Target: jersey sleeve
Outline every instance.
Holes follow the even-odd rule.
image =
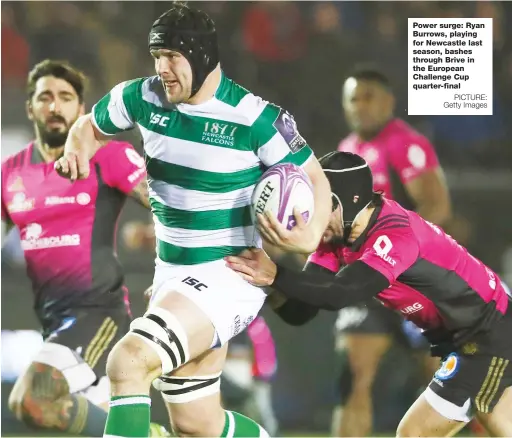
[[[417,240],[412,231],[407,227],[399,228],[395,228],[380,230],[374,233],[364,244],[365,248],[359,260],[363,262],[386,277],[390,283],[394,282],[398,277],[415,263],[419,255],[419,246]]]
[[[397,141],[389,157],[391,165],[395,170],[404,184],[413,180],[425,172],[432,170],[439,166],[438,158],[433,146],[427,138],[418,134],[419,135],[411,136],[404,141]]]
[[[105,135],[114,135],[132,129],[139,118],[142,98],[142,92],[141,90],[143,79],[138,79],[130,81],[126,81],[117,85],[106,95],[94,105],[91,112],[93,122],[96,128]]]
[[[126,194],[130,193],[146,175],[144,158],[134,149],[132,145],[126,142],[110,142],[100,150],[101,154],[97,154],[97,159],[101,169],[101,175],[106,184]]]
[[[322,243],[314,253],[308,258],[308,263],[312,263],[318,265],[335,273],[339,271],[341,267],[341,263],[336,253],[331,250],[330,246]]]
[[[253,148],[263,164],[267,167],[282,163],[291,163],[302,167],[313,156],[313,152],[305,140],[298,131],[296,123],[292,115],[280,108],[267,102],[261,101],[260,105],[265,107],[252,126],[251,138]]]

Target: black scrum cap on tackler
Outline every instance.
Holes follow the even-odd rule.
[[[351,227],[352,223],[359,212],[365,208],[373,199],[373,179],[371,171],[368,165],[364,159],[358,155],[350,153],[336,151],[323,156],[319,161],[330,183],[333,196],[333,211],[337,206],[340,201],[343,209],[343,220],[345,228]]]
[[[207,77],[215,68],[219,61],[217,37],[215,24],[205,12],[199,10],[181,3],[175,3],[173,7],[160,16],[153,24],[149,34],[148,41],[149,49],[167,49],[181,53],[190,63],[193,75],[192,88],[192,96],[197,93]]]

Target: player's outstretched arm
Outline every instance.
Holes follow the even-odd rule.
[[[90,169],[89,166],[89,161],[99,148],[106,144],[110,138],[103,134],[93,125],[91,113],[78,118],[71,128],[66,141],[63,155],[55,164],[55,169],[60,175],[73,181],[79,179],[84,179],[88,177]]]
[[[388,287],[390,283],[385,276],[362,261],[357,261],[347,266],[338,272],[334,278],[328,274],[308,272],[295,273],[285,268],[277,267],[276,274],[272,287],[281,292],[286,296],[325,310],[337,310],[369,300]]]
[[[370,299],[389,286],[390,282],[385,276],[362,261],[357,261],[341,270],[333,278],[332,275],[307,271],[299,273],[276,265],[262,250],[256,249],[244,250],[238,257],[231,256],[226,258],[227,265],[238,273],[249,282],[260,287],[270,286],[280,292],[289,299],[294,299],[321,309],[330,310],[338,310]]]
[[[89,174],[89,161],[100,147],[106,144],[112,136],[134,128],[140,115],[141,87],[144,79],[123,82],[117,85],[93,106],[91,113],[78,118],[70,130],[65,146],[63,157],[56,162],[55,168],[61,176],[74,180],[87,178]]]

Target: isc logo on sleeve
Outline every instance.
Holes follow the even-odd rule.
[[[163,127],[167,127],[168,126],[167,123],[170,118],[166,116],[162,116],[159,114],[153,113],[152,111],[149,123],[152,124],[156,124]]]

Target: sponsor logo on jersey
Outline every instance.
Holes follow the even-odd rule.
[[[83,193],[79,193],[76,198],[76,202],[80,205],[87,205],[90,203],[91,199],[90,195],[88,193],[82,192]]]
[[[80,205],[88,205],[91,199],[88,193],[83,192],[75,196],[71,196],[63,197],[55,196],[45,197],[45,206],[51,206],[67,204],[74,204],[76,203]]]
[[[377,184],[381,185],[386,184],[388,180],[387,179],[386,175],[382,173],[378,173],[374,174],[374,183]]]
[[[11,202],[6,206],[10,213],[22,212],[29,211],[34,209],[35,203],[35,198],[27,198],[25,193],[16,193],[13,197]]]
[[[213,122],[207,121],[204,127],[201,141],[207,143],[226,146],[234,146],[235,142],[235,134],[238,128],[238,126],[233,125],[226,123]]]
[[[7,191],[10,192],[18,192],[25,191],[25,189],[22,178],[21,176],[17,176],[11,185],[9,185]]]
[[[417,302],[413,304],[402,309],[400,309],[400,311],[402,314],[409,315],[417,312],[423,309],[423,305]]]
[[[408,160],[412,166],[416,169],[422,169],[426,166],[426,162],[427,158],[426,154],[422,147],[416,144],[413,144],[409,146],[407,154]]]
[[[167,122],[171,119],[167,116],[163,116],[159,114],[152,112],[151,113],[151,114],[149,122],[151,124],[155,124],[162,127],[166,127],[168,126]]]
[[[41,225],[37,223],[33,223],[26,226],[21,233],[21,243],[22,249],[26,251],[59,247],[72,246],[80,246],[80,234],[66,234],[54,236],[44,236],[43,230]]]
[[[135,182],[137,180],[143,175],[145,174],[145,168],[141,168],[143,169],[138,169],[128,176],[128,181],[131,183]]]
[[[373,248],[378,256],[388,263],[392,266],[396,266],[396,261],[388,255],[389,251],[394,247],[390,239],[385,235],[380,235],[376,240],[373,246]]]
[[[144,168],[145,166],[145,162],[144,158],[131,148],[125,148],[125,153],[129,161],[133,164],[139,168]]]
[[[459,366],[459,358],[456,353],[452,353],[446,358],[442,364],[440,369],[435,373],[434,377],[442,381],[447,380],[453,377],[457,373]]]
[[[300,134],[297,129],[296,123],[292,115],[285,111],[281,109],[279,114],[276,120],[273,125],[281,135],[284,139],[290,149],[292,153],[297,153],[307,144],[304,138]]]
[[[378,150],[372,147],[370,147],[362,154],[364,159],[366,160],[369,165],[375,162],[379,159],[379,154]]]
[[[489,278],[489,287],[493,290],[495,290],[497,285],[497,282],[495,274],[488,268],[487,267],[485,268]]]

